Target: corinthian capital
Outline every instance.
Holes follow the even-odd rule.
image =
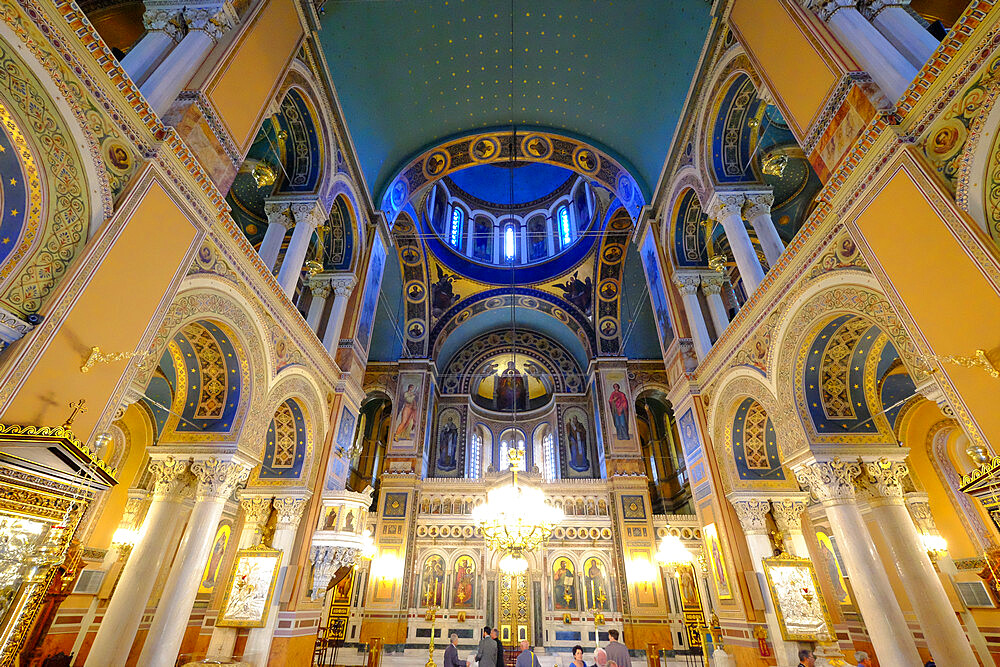
[[[743,211],[748,220],[752,220],[757,217],[763,215],[770,215],[772,207],[774,203],[774,195],[770,192],[761,192],[746,195],[746,203]]]
[[[277,528],[296,528],[308,503],[308,498],[304,497],[284,496],[277,496],[274,500],[274,506],[277,516]]]
[[[716,272],[712,271],[701,274],[701,285],[706,295],[720,294],[726,280],[723,276]]]
[[[270,224],[279,224],[288,229],[294,226],[295,221],[291,214],[288,202],[274,201],[265,201],[264,210]]]
[[[874,20],[882,11],[891,7],[899,7],[904,8],[910,5],[910,0],[862,0],[860,6],[860,10],[865,17],[870,21]]]
[[[184,19],[189,31],[203,31],[217,43],[227,32],[235,26],[238,21],[237,15],[229,3],[225,2],[217,5],[213,4],[206,6],[189,6],[184,8]]]
[[[859,479],[864,482],[863,486],[871,501],[876,502],[887,502],[902,503],[904,491],[903,480],[909,473],[908,468],[904,462],[898,461],[892,461],[884,458],[877,461],[864,463],[864,475]]]
[[[148,468],[154,480],[153,496],[154,500],[161,499],[181,499],[190,493],[192,486],[193,479],[188,470],[188,461],[167,457],[151,461]]]
[[[314,276],[309,278],[308,283],[311,294],[314,298],[324,299],[328,298],[331,292],[331,284],[328,278],[321,276]]]
[[[831,461],[817,462],[806,464],[795,470],[795,474],[800,484],[807,488],[822,504],[831,505],[853,502],[855,498],[854,480],[861,472],[861,466],[856,463],[846,463],[836,458]]]
[[[212,458],[195,461],[191,466],[191,472],[198,478],[197,499],[227,499],[239,484],[244,483],[249,477],[250,467],[244,463],[235,461]]]
[[[350,297],[357,282],[356,278],[352,275],[331,278],[330,283],[336,296],[348,298]]]
[[[752,499],[735,500],[731,501],[745,534],[750,535],[767,535],[767,526],[766,517],[771,507],[769,499],[751,498]]]
[[[838,10],[856,7],[856,0],[807,0],[806,4],[807,8],[813,10],[820,19],[825,22],[829,20]]]
[[[243,495],[240,499],[240,506],[244,514],[244,520],[246,524],[251,524],[259,527],[265,523],[270,515],[271,507],[271,499],[269,496],[249,495]]]
[[[326,214],[321,203],[317,200],[312,201],[294,202],[290,204],[289,208],[296,225],[305,225],[312,229],[316,228],[324,222],[326,218]]]
[[[150,32],[163,32],[169,36],[175,42],[179,42],[184,33],[180,11],[180,7],[168,8],[157,8],[153,7],[146,10],[143,15],[143,23],[146,30]]]
[[[333,576],[341,567],[352,565],[360,556],[360,548],[352,546],[314,545],[310,552],[310,560],[313,565],[313,576],[312,599],[318,599],[326,591]]]
[[[772,514],[779,531],[785,535],[801,532],[801,516],[807,506],[807,501],[803,499],[783,498],[771,501],[771,506]]]
[[[676,273],[673,277],[674,283],[683,296],[688,296],[696,294],[698,288],[701,283],[701,276],[696,273]]]
[[[706,210],[710,218],[717,220],[734,215],[741,216],[742,207],[745,201],[745,197],[743,193],[720,193],[716,192],[713,196]]]

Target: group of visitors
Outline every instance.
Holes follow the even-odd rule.
[[[605,648],[599,647],[595,649],[593,662],[590,667],[631,667],[629,650],[624,644],[618,641],[620,636],[618,630],[611,628],[608,632],[609,640]],[[504,667],[505,662],[503,645],[499,638],[497,629],[485,626],[474,661],[481,667]],[[444,653],[444,667],[471,667],[471,660],[467,662],[460,659],[457,646],[459,637],[453,632],[450,636],[450,642]],[[539,661],[527,640],[521,640],[520,651],[516,660],[516,667],[541,667]],[[573,648],[572,667],[588,667],[583,658],[583,648],[578,645]]]

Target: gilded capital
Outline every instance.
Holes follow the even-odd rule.
[[[236,13],[227,2],[217,6],[185,7],[183,17],[189,31],[201,31],[207,34],[214,42],[218,42],[227,32],[235,26],[238,21]]]
[[[238,485],[245,482],[249,478],[250,467],[241,462],[212,458],[196,461],[191,464],[191,471],[198,479],[196,500],[225,500],[230,496]]]
[[[265,213],[268,219],[268,224],[279,224],[288,229],[294,226],[295,222],[291,214],[289,205],[285,202],[275,201],[266,201],[264,207]]]
[[[766,517],[772,505],[768,499],[754,498],[735,501],[731,501],[745,534],[750,535],[766,535],[768,531]]]
[[[744,193],[716,193],[712,198],[706,210],[710,218],[721,221],[724,218],[735,215],[740,218],[745,198]]]
[[[779,531],[785,535],[801,532],[801,516],[807,506],[806,500],[784,498],[771,501],[771,511]]]
[[[759,216],[766,215],[770,215],[772,207],[774,203],[774,193],[766,192],[746,194],[746,203],[743,210],[744,214],[749,221]]]
[[[855,494],[854,479],[861,474],[861,466],[856,463],[846,463],[836,458],[831,461],[815,462],[806,464],[795,470],[796,477],[801,485],[808,489],[815,498],[825,505],[833,505],[855,502]]]
[[[306,508],[309,499],[304,497],[284,496],[276,496],[273,502],[277,517],[277,528],[296,528]]]
[[[146,10],[143,15],[143,23],[146,30],[150,32],[163,32],[169,36],[174,42],[178,42],[183,38],[184,30],[182,22],[181,10],[178,6],[173,8],[151,8]]]
[[[715,272],[701,274],[701,285],[706,295],[720,294],[726,280],[723,276]]]
[[[688,296],[696,294],[698,288],[701,282],[701,277],[697,274],[692,273],[688,274],[678,273],[673,276],[674,283],[683,296]]]
[[[270,514],[271,508],[271,499],[269,496],[249,495],[243,495],[240,499],[240,506],[244,514],[244,522],[247,524],[252,524],[258,527],[266,522]]]
[[[308,283],[312,297],[324,300],[328,298],[332,290],[331,284],[329,279],[324,277],[316,276],[309,279]]]
[[[188,470],[188,461],[175,459],[174,457],[166,457],[162,459],[155,459],[150,462],[148,469],[153,479],[153,500],[160,500],[165,499],[180,500],[191,493],[193,479]]]
[[[909,473],[908,468],[904,462],[898,461],[892,461],[884,458],[877,461],[863,463],[863,475],[859,478],[869,499],[876,502],[887,502],[902,503],[904,491],[903,480]]]

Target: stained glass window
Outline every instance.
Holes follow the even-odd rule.
[[[449,239],[452,246],[459,249],[461,242],[461,229],[464,216],[462,210],[457,207],[453,208],[453,209]]]
[[[505,227],[504,236],[504,252],[506,260],[511,261],[515,259],[516,255],[516,246],[515,242],[514,225],[509,224]]]
[[[572,241],[569,213],[568,207],[564,205],[558,209],[558,217],[560,241],[563,248],[567,247]]]

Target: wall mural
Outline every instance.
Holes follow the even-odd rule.
[[[475,562],[472,557],[463,555],[456,560],[454,570],[454,590],[451,608],[473,608],[475,604],[475,585],[476,569]]]
[[[554,562],[552,579],[553,591],[553,606],[555,610],[577,610],[576,574],[572,563],[567,557],[557,557]]]
[[[599,559],[594,556],[585,561],[583,569],[584,575],[584,591],[587,610],[611,610],[610,599],[610,589],[608,585],[606,565]]]
[[[231,522],[223,519],[219,526],[213,544],[209,560],[206,564],[198,591],[198,595],[209,594],[213,592],[218,581],[224,558],[230,540],[232,527]]]
[[[589,424],[593,421],[583,408],[575,406],[564,408],[560,407],[560,450],[561,476],[568,479],[577,476],[590,477],[592,468],[590,450]]]
[[[703,532],[709,557],[714,582],[720,600],[732,599],[733,595],[728,577],[722,548],[715,524],[705,525]]]
[[[395,426],[393,432],[393,442],[409,442],[414,440],[417,432],[418,412],[417,408],[421,393],[423,382],[423,375],[418,373],[401,373],[399,380],[399,395],[396,402]]]
[[[421,577],[420,606],[443,606],[443,597],[445,574],[445,561],[441,556],[433,555],[425,559]]]
[[[375,234],[369,268],[365,284],[360,312],[360,319],[358,324],[356,337],[363,350],[367,353],[369,346],[372,327],[377,308],[386,255],[386,251],[380,236]]]
[[[435,454],[433,462],[433,475],[439,477],[461,477],[465,468],[465,406],[459,407],[445,407],[438,412],[437,423]]]
[[[655,241],[655,237],[651,228],[648,228],[644,237],[641,248],[642,263],[645,274],[655,321],[658,331],[661,349],[665,353],[674,337],[669,311],[669,300],[665,288]]]

